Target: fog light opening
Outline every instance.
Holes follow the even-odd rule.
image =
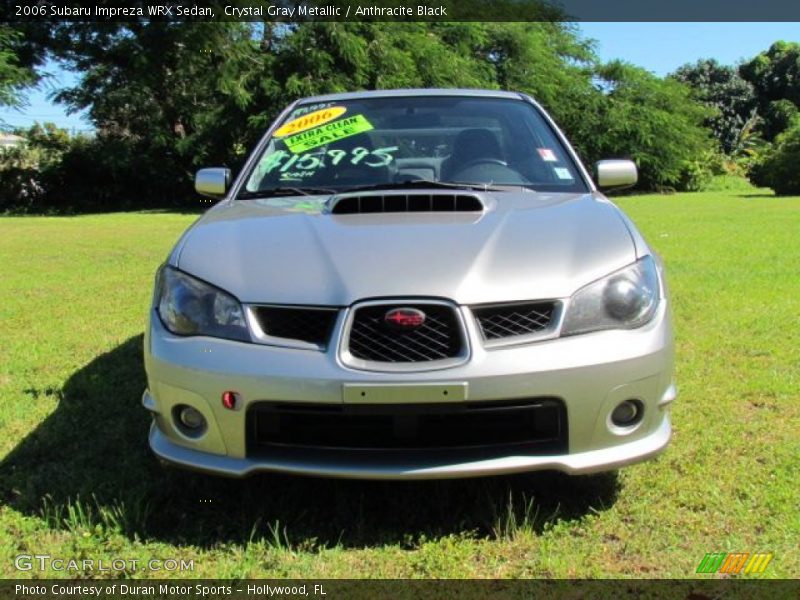
[[[173,418],[179,430],[184,434],[190,437],[198,437],[205,431],[207,423],[205,418],[199,410],[187,405],[178,405],[173,410]]]
[[[617,405],[612,412],[611,416],[611,420],[614,425],[618,427],[630,427],[640,422],[643,416],[644,410],[643,404],[638,400],[628,399]]]
[[[221,399],[223,407],[230,410],[235,410],[241,406],[240,396],[237,392],[231,391],[226,391],[222,393]]]

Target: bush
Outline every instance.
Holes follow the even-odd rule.
[[[48,122],[44,126],[37,124],[26,131],[18,131],[27,141],[17,146],[0,150],[0,178],[3,183],[0,187],[0,212],[40,210],[46,193],[45,174],[57,167],[72,142],[66,130],[60,129]]]
[[[167,147],[160,147],[151,140],[147,143],[123,136],[100,133],[94,137],[80,136],[70,137],[67,131],[50,124],[36,125],[29,130],[19,132],[27,141],[16,147],[0,151],[0,212],[33,213],[49,213],[101,212],[187,205],[194,197],[191,181],[192,168]]]
[[[681,173],[676,185],[676,188],[682,191],[699,191],[707,188],[714,176],[718,176],[726,173],[725,157],[718,150],[708,150],[697,158],[685,161],[682,168]]]
[[[180,166],[169,152],[150,143],[140,143],[123,137],[100,134],[96,137],[77,140],[63,156],[59,165],[43,174],[43,184],[47,190],[46,201],[49,208],[62,212],[101,212],[177,206],[193,196],[190,169]]]
[[[789,129],[777,137],[773,146],[762,153],[759,159],[751,165],[748,176],[752,183],[760,187],[771,187],[777,195],[795,195],[800,194],[800,143],[800,119],[795,119]]]

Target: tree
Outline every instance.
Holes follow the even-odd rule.
[[[687,177],[687,172],[698,169],[712,146],[708,130],[702,124],[710,115],[710,110],[694,101],[689,87],[673,79],[661,79],[641,68],[619,61],[614,61],[599,68],[598,73],[606,93],[601,116],[602,130],[596,131],[597,157],[623,156],[633,159],[639,167],[642,188],[657,189],[662,187],[697,188],[699,183]]]
[[[793,114],[800,105],[800,43],[780,41],[773,44],[770,48],[739,67],[739,71],[742,77],[754,86],[757,96],[759,112],[764,118],[763,134],[766,139],[772,141],[779,133],[787,128]]]
[[[702,59],[693,64],[687,64],[680,67],[670,77],[690,86],[698,100],[715,110],[715,114],[706,119],[705,125],[711,129],[723,153],[730,154],[734,149],[743,129],[752,118],[757,105],[753,87],[749,82],[740,77],[736,68],[719,64],[715,59]]]
[[[189,193],[191,176],[196,168],[209,162],[236,166],[242,159],[243,147],[253,141],[248,123],[256,93],[263,91],[261,80],[271,56],[259,51],[259,43],[249,23],[144,22],[91,24],[71,23],[61,25],[52,42],[53,52],[71,68],[83,74],[76,87],[60,91],[55,97],[73,110],[86,109],[97,130],[96,148],[106,173],[118,173],[114,187],[122,202],[134,200],[141,206],[161,206],[180,202]],[[141,196],[141,189],[148,189],[148,196]],[[109,153],[99,149],[106,143]]]
[[[583,157],[591,159],[597,156],[596,137],[600,128],[600,112],[604,97],[592,84],[598,62],[592,42],[581,39],[576,28],[568,23],[492,23],[487,26],[485,42],[474,52],[492,67],[495,85],[503,89],[522,91],[531,95],[547,109]]]
[[[666,82],[634,67],[618,64],[600,66],[591,42],[581,39],[575,26],[561,22],[499,23],[339,22],[263,23],[217,23],[143,20],[124,23],[63,22],[55,25],[27,24],[32,57],[40,57],[45,49],[82,76],[75,87],[61,91],[56,97],[73,110],[86,109],[98,132],[95,139],[76,144],[63,154],[63,169],[53,171],[49,203],[68,209],[105,209],[175,205],[194,198],[190,179],[197,166],[219,164],[238,168],[245,153],[284,106],[299,97],[342,91],[412,87],[470,87],[512,89],[532,94],[550,112],[588,162],[611,156],[630,156],[640,162],[643,188],[684,185],[686,171],[701,158],[707,145],[699,124],[708,113],[689,96],[688,88],[676,81]]]
[[[794,118],[800,113],[800,109],[790,99],[781,99],[770,102],[767,106],[763,116],[762,133],[766,139],[773,140],[782,132],[789,128]]]
[[[33,69],[24,65],[19,56],[19,50],[22,37],[21,33],[5,25],[0,24],[0,106],[8,106],[17,107],[21,105],[23,101],[21,93],[23,89],[36,83],[38,78]]]
[[[649,189],[664,185],[679,187],[687,185],[686,173],[694,163],[701,161],[710,147],[707,134],[702,127],[702,119],[710,113],[690,98],[688,88],[676,82],[666,82],[638,68],[618,62],[602,65],[596,56],[592,42],[580,38],[578,30],[569,23],[493,23],[480,27],[472,53],[493,68],[493,87],[523,91],[535,97],[555,119],[587,163],[612,156],[626,156],[635,159],[640,166],[642,187]]]
[[[275,65],[275,76],[287,93],[287,99],[322,93],[348,91],[363,89],[386,89],[406,87],[439,87],[447,85],[478,86],[490,84],[490,77],[487,69],[476,62],[472,56],[454,52],[451,42],[457,39],[456,29],[467,36],[471,34],[472,24],[430,26],[423,23],[383,23],[360,22],[356,23],[309,23],[300,25],[277,45],[278,60]]]

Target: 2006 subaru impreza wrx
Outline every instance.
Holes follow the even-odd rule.
[[[149,445],[167,463],[239,477],[259,470],[355,478],[446,478],[549,469],[578,474],[606,470],[649,458],[664,449],[670,437],[669,407],[674,398],[672,333],[662,265],[628,218],[598,191],[568,142],[542,108],[522,93],[471,90],[397,90],[320,96],[295,102],[278,117],[233,183],[226,169],[202,169],[196,177],[197,191],[222,199],[183,235],[158,273],[144,349],[148,384],[142,403],[154,415]],[[636,168],[630,161],[610,160],[596,164],[598,187],[635,184]]]

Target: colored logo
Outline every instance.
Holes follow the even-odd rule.
[[[417,328],[424,324],[426,317],[425,313],[417,309],[411,308],[397,308],[389,311],[385,314],[384,319],[386,324],[395,329],[405,330]]]
[[[767,566],[773,557],[773,553],[707,553],[703,558],[697,568],[696,573],[753,574],[759,574],[764,572]]]

